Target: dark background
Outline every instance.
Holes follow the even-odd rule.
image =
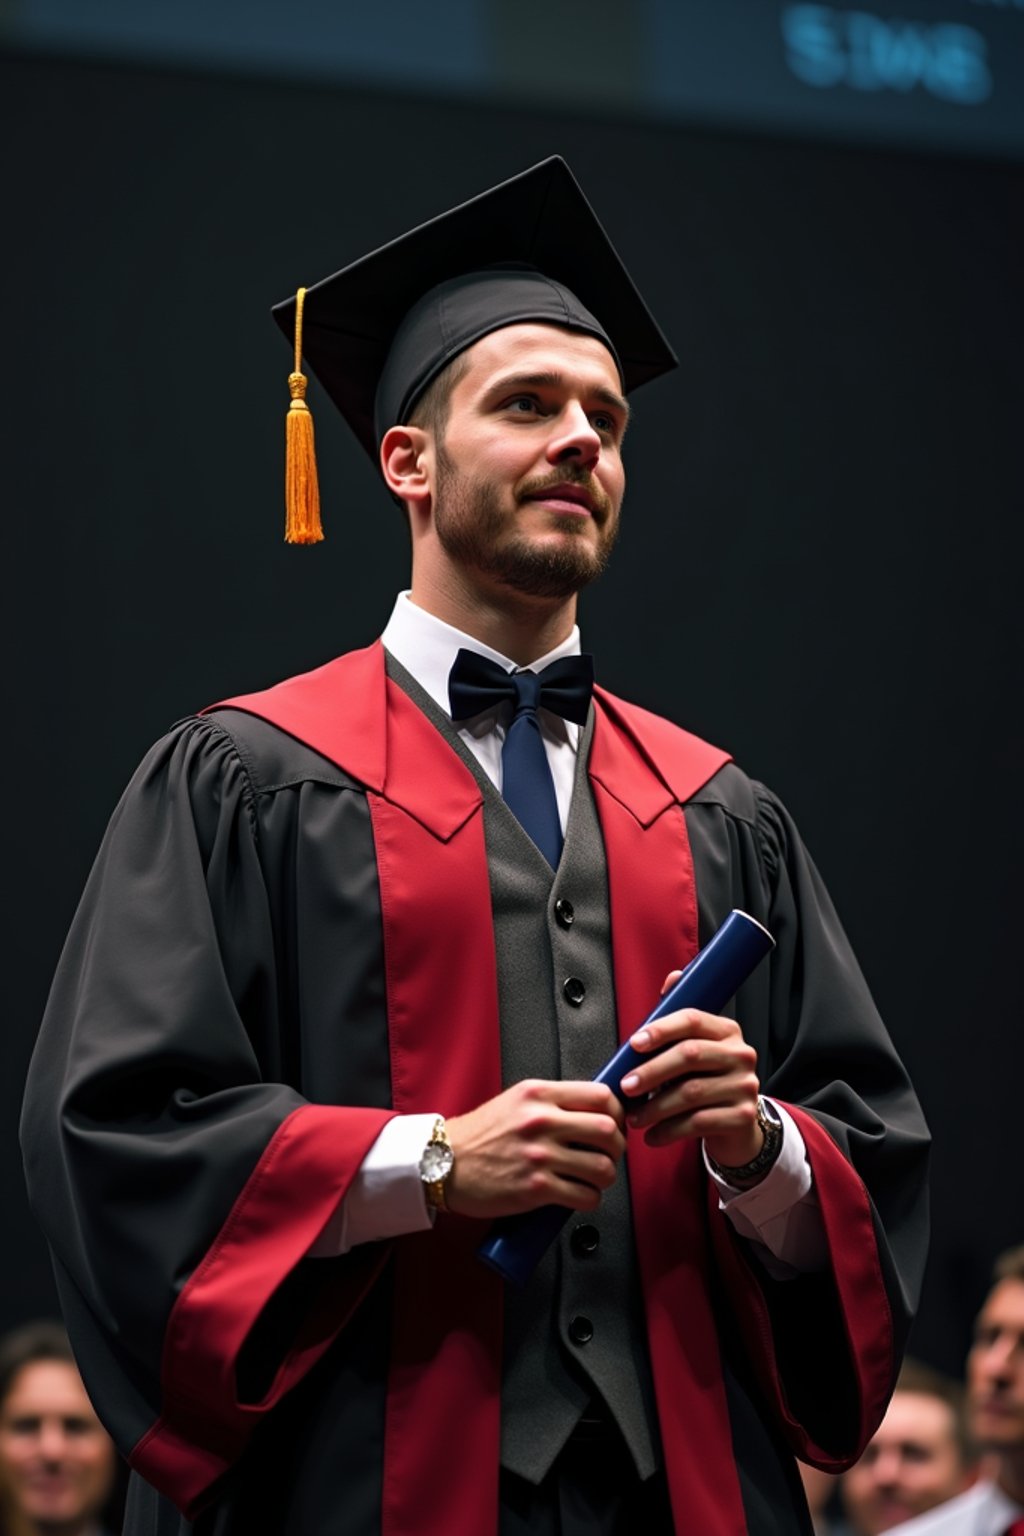
[[[1018,961],[1021,751],[1016,526],[1021,510],[1023,164],[764,136],[332,85],[288,83],[0,54],[0,128],[6,165],[3,303],[6,544],[4,677],[9,691],[3,822],[9,908],[0,1164],[7,1260],[0,1272],[0,1329],[54,1307],[48,1262],[22,1196],[15,1128],[24,1072],[61,942],[108,814],[144,748],[175,718],[219,697],[260,687],[375,636],[408,572],[403,525],[364,457],[313,386],[328,543],[309,551],[281,544],[281,453],[289,355],[267,313],[272,303],[423,219],[555,151],[568,158],[681,358],[681,370],[635,397],[624,535],[610,574],[582,602],[582,626],[603,682],[723,745],[788,801],[828,882],[935,1130],[935,1240],[916,1352],[955,1373],[996,1252],[1024,1238]]]

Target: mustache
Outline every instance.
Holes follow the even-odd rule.
[[[611,500],[589,471],[567,466],[556,472],[524,482],[517,490],[517,499],[522,500],[536,497],[551,489],[562,486],[575,486],[587,494],[597,520],[605,520],[611,513],[612,507]]]

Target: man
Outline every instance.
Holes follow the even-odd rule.
[[[63,1298],[87,1376],[136,1471],[126,1530],[178,1531],[172,1500],[206,1531],[484,1536],[522,1532],[787,1533],[807,1527],[793,1453],[838,1470],[862,1449],[887,1401],[922,1257],[924,1127],[823,888],[781,806],[704,742],[598,689],[590,694],[575,623],[576,595],[607,559],[621,513],[628,393],[675,361],[564,163],[553,159],[402,238],[301,295],[279,314],[409,515],[414,573],[378,643],[264,694],[240,698],[179,726],[149,755],[115,816],[58,975],[29,1085],[24,1132],[30,1183],[54,1247]],[[666,975],[684,965],[737,905],[777,935],[777,953],[742,992],[741,1019],[676,1012],[634,1042],[649,1058],[625,1084],[630,1116],[591,1077],[647,1014]],[[476,1252],[492,1220],[554,1204],[577,1213],[520,1292],[483,1267]],[[292,501],[308,482],[308,432],[293,422]]]
[[[995,1263],[991,1290],[976,1321],[974,1339],[967,1361],[967,1402],[968,1430],[977,1449],[982,1453],[987,1475],[959,1497],[901,1527],[901,1536],[1024,1536],[1024,1245],[1005,1252]]]
[[[25,1325],[0,1339],[0,1479],[8,1494],[14,1528],[42,1536],[101,1536],[101,1517],[115,1481],[116,1457],[114,1447],[88,1398],[63,1328],[59,1324],[42,1321]]]
[[[962,1395],[957,1384],[916,1361],[905,1361],[886,1415],[860,1461],[842,1479],[842,1500],[854,1536],[875,1536],[949,1500],[965,1490],[971,1477],[972,1463],[965,1436]]]

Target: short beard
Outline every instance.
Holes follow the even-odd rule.
[[[434,511],[435,528],[443,549],[454,562],[497,580],[520,595],[561,600],[573,595],[598,577],[606,567],[619,527],[607,511],[597,547],[582,538],[587,526],[584,520],[566,520],[565,530],[569,537],[552,546],[539,547],[509,528],[509,518],[492,483],[462,476],[440,444],[437,453],[437,492]],[[560,478],[580,481],[577,474],[567,473]]]

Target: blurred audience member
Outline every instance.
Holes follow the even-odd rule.
[[[900,1529],[900,1536],[1024,1536],[1024,1244],[1004,1254],[995,1265],[993,1286],[976,1321],[974,1342],[967,1359],[967,1416],[969,1433],[984,1457],[984,1475],[965,1493],[942,1508],[914,1520]]]
[[[834,1517],[839,1477],[799,1462],[798,1468],[802,1481],[815,1536],[848,1536],[848,1528],[838,1523]]]
[[[27,1531],[33,1536],[101,1536],[101,1513],[115,1483],[116,1453],[87,1396],[63,1328],[52,1322],[36,1322],[14,1331],[0,1341],[0,1472],[11,1504],[11,1532]]]
[[[963,1395],[958,1384],[924,1365],[908,1360],[902,1369],[887,1414],[861,1459],[842,1479],[842,1501],[854,1536],[876,1536],[948,1501],[966,1488],[970,1479],[970,1458],[964,1434]]]

